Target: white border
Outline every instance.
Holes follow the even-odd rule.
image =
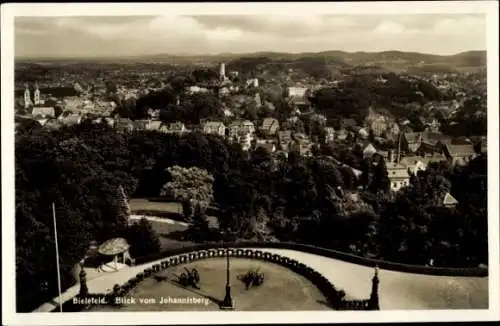
[[[300,323],[322,322],[339,323],[357,322],[432,321],[483,321],[499,319],[499,250],[498,187],[499,183],[498,166],[498,124],[499,120],[498,77],[498,30],[498,3],[494,1],[436,1],[432,2],[298,3],[211,3],[195,4],[107,3],[87,4],[55,3],[33,4],[5,4],[1,6],[2,92],[2,208],[2,259],[4,263],[2,270],[2,311],[3,323],[10,325],[51,325],[78,324],[98,325],[104,324],[136,325],[140,323],[155,324]],[[489,265],[489,310],[431,310],[363,312],[189,312],[159,312],[67,313],[35,313],[15,314],[15,293],[14,208],[14,116],[12,108],[14,101],[14,71],[13,66],[14,16],[80,16],[153,15],[159,12],[176,15],[185,14],[285,14],[292,12],[306,15],[315,14],[355,14],[480,13],[487,14],[488,106],[488,159]]]

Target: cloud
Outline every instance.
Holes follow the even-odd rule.
[[[39,53],[66,55],[96,56],[129,54],[134,55],[164,53],[197,53],[277,51],[290,52],[322,51],[327,50],[362,51],[394,50],[445,53],[459,52],[474,49],[484,49],[486,41],[485,19],[484,15],[453,15],[431,14],[403,15],[366,15],[201,15],[195,16],[169,15],[147,16],[37,17],[19,17],[15,20],[16,54],[22,56],[35,56]]]

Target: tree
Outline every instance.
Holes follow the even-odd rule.
[[[385,161],[381,156],[378,160],[377,165],[373,169],[373,179],[371,184],[369,188],[372,192],[376,193],[377,191],[381,191],[385,193],[389,192],[390,186],[390,181],[388,177],[388,174],[386,166]]]
[[[206,210],[213,200],[214,196],[213,191],[213,186],[214,178],[206,170],[194,167],[189,168],[185,168],[178,166],[174,166],[167,169],[173,180],[165,184],[161,191],[160,195],[165,196],[170,196],[176,200],[178,200],[182,203],[184,216],[187,220],[191,220],[196,210],[199,209],[204,214]]]
[[[133,224],[128,231],[126,238],[130,245],[130,253],[132,257],[138,257],[159,252],[160,250],[160,243],[159,239],[157,235],[153,229],[150,222],[147,219],[143,218],[140,221]]]

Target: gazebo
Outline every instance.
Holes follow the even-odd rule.
[[[100,266],[98,271],[109,272],[114,272],[129,266],[126,264],[127,260],[134,262],[129,253],[130,244],[123,238],[115,238],[107,241],[100,245],[98,249],[99,254],[106,256],[112,256],[113,260]]]

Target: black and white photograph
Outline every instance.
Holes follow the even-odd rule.
[[[494,320],[499,318],[498,121],[498,2],[491,1],[297,3],[212,3],[2,4],[2,240],[3,322],[10,325],[115,324],[172,324],[246,322],[308,322]]]

